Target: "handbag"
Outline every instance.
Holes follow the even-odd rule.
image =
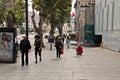
[[[61,50],[61,54],[64,54],[64,50],[62,48]]]

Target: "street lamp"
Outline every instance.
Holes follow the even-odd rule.
[[[28,39],[28,0],[25,0],[25,5],[26,11],[25,9],[26,13],[26,35]]]

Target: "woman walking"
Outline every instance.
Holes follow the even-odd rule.
[[[58,58],[60,58],[61,54],[61,49],[63,49],[63,47],[62,38],[60,37],[59,36],[57,40],[56,38],[55,44],[56,50],[56,58],[60,57]]]
[[[42,45],[42,40],[41,40],[39,35],[37,35],[36,34],[34,43],[35,49],[35,63],[37,63],[37,55],[39,52],[39,61],[41,61],[41,57]]]

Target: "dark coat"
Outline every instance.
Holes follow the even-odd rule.
[[[56,40],[55,45],[56,48],[58,49],[62,49],[63,48],[63,44],[60,40]]]
[[[39,38],[38,40],[36,39],[34,43],[35,47],[35,50],[39,50],[42,45],[41,42],[41,40]]]
[[[21,40],[20,43],[20,50],[23,52],[25,52],[29,50],[30,48],[31,50],[31,45],[29,41],[30,40],[25,39],[27,40]]]

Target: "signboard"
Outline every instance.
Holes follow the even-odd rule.
[[[16,62],[16,48],[15,41],[16,33],[16,29],[14,28],[0,28],[0,62]]]

